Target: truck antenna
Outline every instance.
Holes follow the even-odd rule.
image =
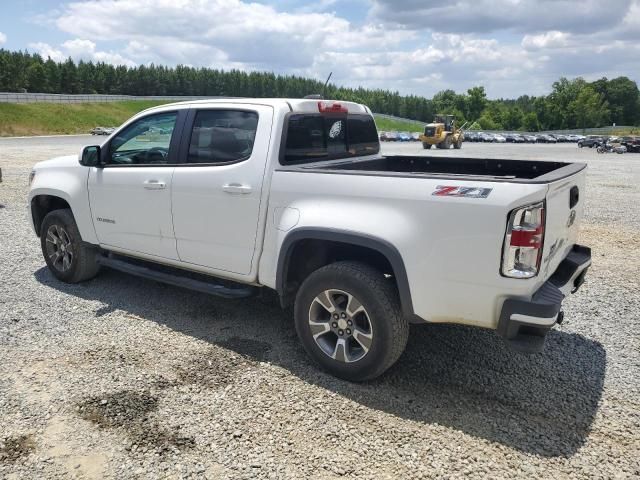
[[[325,94],[326,88],[330,79],[332,75],[332,72],[330,72],[323,86],[321,94],[312,94],[304,96],[303,98],[308,99],[313,99],[322,100],[325,98]]]
[[[322,96],[324,99],[325,95],[326,88],[330,79],[332,75],[332,72],[330,72],[324,84],[322,92]]]

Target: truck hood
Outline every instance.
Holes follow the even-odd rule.
[[[70,167],[74,166],[81,167],[79,163],[78,154],[74,155],[70,155],[58,157],[47,160],[38,163],[33,167],[36,169],[57,168],[62,167]]]

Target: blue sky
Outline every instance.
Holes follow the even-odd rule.
[[[59,60],[71,58],[129,65],[150,63],[275,71],[324,79],[331,70],[335,84],[387,89],[428,96],[448,87],[460,92],[476,85],[485,85],[490,98],[547,93],[556,78],[582,76],[589,80],[626,75],[637,81],[640,70],[640,0],[455,0],[447,2],[432,0],[319,0],[315,1],[271,0],[77,0],[70,2],[55,0],[2,0],[0,7],[0,48],[25,49]]]

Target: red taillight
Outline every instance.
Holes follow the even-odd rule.
[[[340,104],[336,103],[324,102],[320,101],[318,104],[318,108],[320,113],[348,113],[348,109]]]
[[[534,229],[528,228],[512,231],[510,245],[514,247],[525,247],[540,248],[542,241],[543,227],[540,226]]]
[[[503,275],[515,278],[530,278],[536,276],[540,268],[544,238],[545,220],[544,203],[537,204],[519,208],[511,212],[508,222],[504,245],[501,271]]]

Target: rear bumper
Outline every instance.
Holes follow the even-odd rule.
[[[553,274],[532,297],[531,300],[508,299],[504,302],[499,319],[497,333],[506,339],[514,350],[526,353],[537,353],[543,349],[546,334],[557,323],[561,323],[563,319],[561,308],[562,302],[566,296],[577,291],[584,281],[585,275],[591,263],[591,253],[590,248],[578,245],[574,245],[573,249],[561,263]]]

